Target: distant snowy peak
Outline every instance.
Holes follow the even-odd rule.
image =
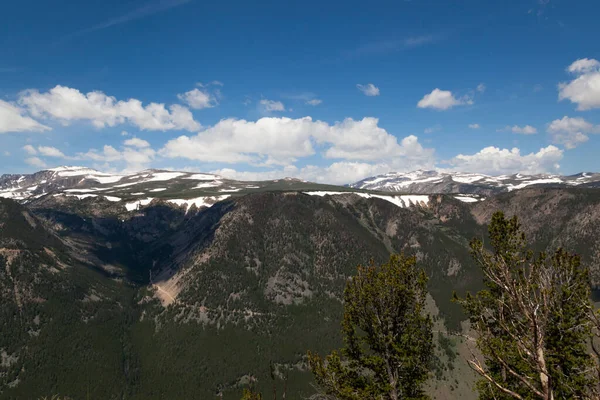
[[[0,197],[11,198],[17,200],[27,200],[48,194],[67,193],[77,192],[81,198],[92,197],[91,194],[98,192],[103,195],[109,192],[126,192],[131,188],[146,189],[153,192],[166,191],[169,187],[176,186],[184,189],[213,188],[222,187],[227,190],[229,187],[220,176],[212,174],[156,170],[151,169],[129,174],[109,173],[101,172],[91,168],[74,166],[62,166],[55,168],[49,169],[30,174],[16,174],[0,176]],[[158,189],[156,185],[164,186]]]
[[[600,187],[600,173],[582,173],[570,176],[550,175],[529,175],[521,174],[494,176],[471,173],[427,171],[419,170],[406,173],[394,172],[367,178],[349,186],[353,188],[378,191],[425,194],[442,193],[460,193],[486,195],[519,189],[534,185],[575,186],[581,185],[583,186]]]

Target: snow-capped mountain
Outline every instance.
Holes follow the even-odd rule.
[[[231,180],[214,174],[160,170],[149,170],[128,174],[111,174],[84,167],[60,167],[29,174],[12,174],[0,176],[0,197],[26,202],[49,195],[80,199],[99,198],[114,202],[124,202],[128,211],[150,204],[155,198],[180,206],[208,206],[231,196],[236,196],[256,191],[297,191],[329,194],[334,195],[353,191],[365,197],[368,192],[389,192],[407,194],[430,194],[445,193],[459,195],[458,199],[462,201],[473,201],[496,193],[515,190],[534,185],[600,187],[600,173],[583,173],[571,176],[547,175],[517,175],[492,176],[468,173],[445,173],[433,171],[418,171],[407,173],[390,173],[366,179],[345,187],[317,184],[290,178],[270,181],[250,182]],[[395,201],[412,204],[409,200],[391,199]]]
[[[278,180],[251,182],[231,180],[213,174],[177,171],[157,170],[149,170],[128,174],[111,174],[84,167],[59,167],[30,174],[9,174],[0,176],[0,197],[13,199],[24,203],[46,196],[80,199],[97,198],[114,202],[122,202],[127,210],[131,211],[148,205],[156,199],[178,206],[189,208],[193,205],[197,207],[209,206],[226,198],[260,190],[285,191],[325,191],[334,189],[348,192],[357,190],[336,186],[316,184],[292,178],[285,178]]]
[[[348,186],[353,188],[377,191],[397,192],[422,194],[449,193],[477,194],[485,196],[500,192],[516,190],[535,185],[600,187],[600,173],[582,173],[570,176],[550,175],[543,174],[537,175],[527,175],[521,174],[494,176],[470,173],[427,171],[420,170],[407,173],[398,173],[394,172],[367,178]]]
[[[192,192],[203,189],[217,194],[231,192],[255,186],[225,179],[219,176],[211,174],[155,170],[147,170],[131,174],[111,174],[84,167],[60,167],[23,175],[19,174],[5,175],[0,176],[0,197],[9,198],[22,201],[40,197],[48,194],[74,196],[81,198],[101,196],[116,201],[126,198],[171,192]]]

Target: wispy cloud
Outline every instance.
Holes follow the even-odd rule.
[[[380,89],[373,84],[371,83],[365,84],[367,85],[357,84],[356,86],[361,92],[367,96],[379,96],[380,94]]]
[[[123,24],[132,21],[144,18],[167,10],[176,7],[186,4],[193,0],[157,0],[119,16],[70,34],[60,39],[59,42],[61,42],[90,33],[108,28],[114,26]]]
[[[315,106],[320,105],[323,101],[318,98],[317,94],[310,92],[302,92],[300,93],[284,94],[280,97],[287,99],[299,101],[303,101],[307,105]]]
[[[345,53],[346,57],[355,58],[365,56],[389,53],[405,50],[422,46],[436,42],[442,39],[442,35],[422,35],[420,36],[416,36],[399,39],[392,39],[376,41],[364,44],[356,48]]]

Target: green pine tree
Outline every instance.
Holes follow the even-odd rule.
[[[543,253],[537,255],[527,248],[527,242],[516,217],[508,219],[500,211],[493,216],[489,229],[490,243],[493,251],[488,251],[480,240],[473,240],[471,244],[472,254],[482,269],[486,288],[475,295],[468,295],[463,299],[457,299],[470,317],[471,326],[477,334],[477,345],[485,360],[474,357],[470,362],[472,368],[483,377],[478,385],[480,399],[588,399],[595,398],[594,390],[596,378],[593,374],[593,362],[587,346],[591,338],[590,304],[590,284],[588,270],[581,265],[579,256],[558,249],[550,258]]]
[[[372,263],[366,267],[359,266],[357,274],[348,282],[344,295],[344,310],[342,328],[345,346],[341,351],[334,351],[323,360],[319,355],[308,353],[309,364],[324,397],[346,400],[379,399],[427,399],[421,388],[428,377],[430,361],[433,353],[432,330],[432,321],[425,311],[427,277],[423,271],[416,268],[416,258],[402,255],[393,255],[387,263],[377,266]]]

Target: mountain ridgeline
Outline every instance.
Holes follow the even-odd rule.
[[[474,398],[473,377],[458,354],[467,351],[461,323],[465,318],[460,307],[451,302],[452,294],[481,289],[482,275],[468,253],[470,238],[485,237],[492,214],[498,210],[518,216],[535,249],[549,251],[562,245],[580,254],[595,274],[593,284],[600,287],[600,191],[590,183],[557,187],[534,185],[519,189],[485,192],[456,191],[451,194],[402,194],[320,185],[294,180],[255,182],[230,181],[212,175],[148,171],[129,177],[63,169],[26,176],[13,174],[0,180],[4,196],[0,204],[0,399],[38,398],[56,393],[74,398],[131,399],[225,398],[239,400],[242,389],[253,380],[262,392],[286,386],[288,399],[302,399],[314,393],[305,355],[308,349],[323,354],[341,346],[340,324],[344,286],[359,264],[385,262],[391,253],[413,254],[428,276],[428,307],[434,318],[437,336],[435,376],[427,390],[436,398]]]

